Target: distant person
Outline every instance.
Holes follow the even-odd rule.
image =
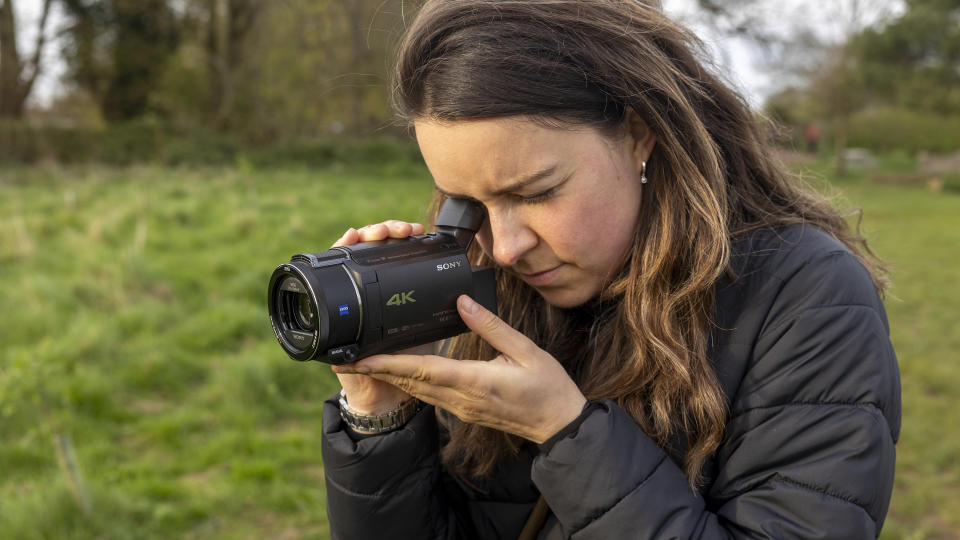
[[[807,153],[814,154],[818,152],[819,143],[821,134],[819,124],[815,122],[810,122],[805,129],[805,137]]]
[[[381,355],[335,368],[344,392],[326,402],[323,417],[323,453],[329,523],[333,539],[478,539],[791,538],[854,539],[878,537],[890,502],[901,413],[898,369],[879,292],[886,284],[882,267],[836,210],[783,169],[745,102],[702,64],[697,38],[651,5],[629,0],[564,1],[428,0],[412,22],[399,49],[395,78],[396,104],[412,126],[437,188],[434,205],[446,197],[474,199],[484,206],[487,218],[471,251],[473,263],[497,266],[500,318],[463,296],[457,301],[460,315],[473,332],[442,343],[437,353]],[[421,234],[423,225],[389,221],[346,232],[336,245]]]

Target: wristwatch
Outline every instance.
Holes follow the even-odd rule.
[[[345,390],[341,389],[339,396],[340,414],[343,421],[351,428],[360,433],[367,434],[377,434],[390,432],[401,428],[423,408],[423,402],[416,398],[412,398],[402,403],[398,408],[381,415],[361,415],[351,410],[347,402]]]

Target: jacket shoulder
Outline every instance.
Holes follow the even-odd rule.
[[[810,225],[792,225],[775,229],[766,228],[752,231],[737,238],[732,242],[731,266],[737,276],[758,272],[782,282],[795,278],[810,278],[816,273],[830,273],[832,264],[856,261],[855,257],[844,244],[818,227]],[[865,276],[869,278],[869,273],[864,270],[848,277],[855,282]],[[802,268],[804,272],[798,273]]]
[[[784,492],[777,505],[803,498],[802,492],[836,502],[831,507],[861,508],[879,530],[886,512],[893,475],[894,445],[900,429],[900,395],[898,366],[890,341],[886,314],[870,273],[843,244],[816,227],[800,225],[774,230],[756,231],[734,242],[733,269],[737,276],[718,290],[719,342],[715,362],[731,404],[725,442],[717,452],[719,472],[710,494],[726,504],[744,500],[759,488]]]
[[[892,402],[897,393],[886,383],[867,392],[863,384],[878,379],[850,376],[869,370],[880,371],[888,383],[898,382],[896,360],[889,342],[889,327],[884,308],[870,273],[842,243],[817,227],[798,225],[775,230],[757,231],[735,244],[734,269],[738,277],[719,295],[724,301],[718,310],[740,314],[732,327],[741,341],[749,340],[749,348],[742,357],[744,372],[730,406],[733,413],[756,406],[768,406],[786,399],[810,402],[871,403],[887,413],[895,438],[899,428],[898,412]],[[809,368],[810,379],[801,388],[796,386],[796,375]]]

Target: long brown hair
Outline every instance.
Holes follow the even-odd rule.
[[[687,30],[665,17],[654,3],[635,0],[546,0],[428,0],[412,23],[399,49],[394,80],[394,101],[399,112],[409,121],[419,118],[447,121],[520,115],[548,126],[590,126],[612,138],[622,131],[629,109],[636,111],[658,138],[651,156],[633,246],[620,273],[588,307],[566,311],[548,305],[531,287],[503,272],[497,273],[501,317],[563,362],[588,399],[610,399],[626,410],[649,436],[668,451],[679,452],[692,487],[697,485],[705,462],[723,440],[727,404],[708,354],[715,284],[730,268],[731,241],[743,232],[798,223],[811,223],[838,238],[872,271],[879,290],[886,284],[881,262],[871,255],[863,238],[850,231],[842,215],[823,199],[800,185],[775,158],[764,133],[743,99],[703,66],[703,45]],[[451,421],[451,439],[442,452],[443,463],[454,473],[472,478],[489,473],[503,456],[517,453],[523,440],[489,428]],[[497,353],[471,333],[447,342],[446,353],[457,358],[491,358]],[[473,262],[490,265],[494,262],[475,248]]]

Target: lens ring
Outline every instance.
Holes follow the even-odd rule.
[[[272,275],[268,291],[268,304],[271,322],[277,338],[284,350],[294,359],[303,361],[313,359],[319,349],[325,346],[330,327],[315,299],[316,284],[311,282],[311,278],[295,263],[278,266]]]
[[[268,287],[268,306],[272,328],[281,346],[292,359],[302,361],[320,359],[331,344],[331,323],[327,285],[331,277],[337,279],[343,270],[333,267],[312,268],[302,261],[294,260],[277,267],[272,274]],[[311,309],[301,308],[301,304],[309,302]]]

